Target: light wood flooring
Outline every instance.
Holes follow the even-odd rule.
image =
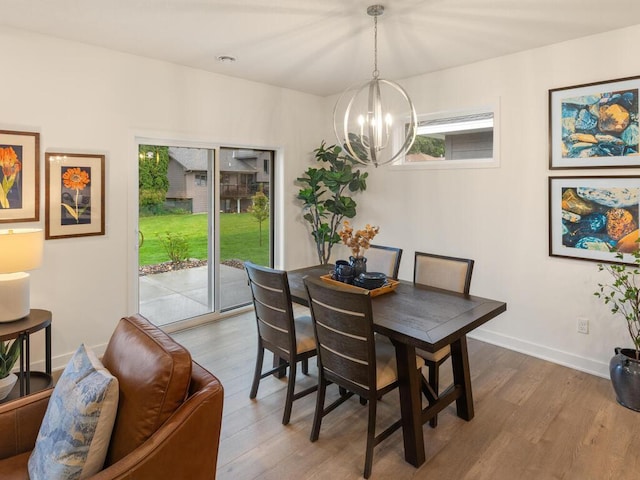
[[[372,479],[505,480],[528,480],[567,479],[594,480],[634,478],[640,470],[640,449],[635,441],[640,431],[640,415],[617,404],[609,381],[508,350],[470,339],[469,350],[476,417],[469,423],[457,417],[453,404],[440,414],[438,428],[423,427],[427,461],[418,470],[404,461],[401,430],[375,448]],[[174,338],[188,348],[195,359],[219,378],[225,389],[224,413],[217,474],[217,480],[283,480],[362,479],[368,410],[355,397],[325,417],[318,442],[310,443],[309,438],[315,404],[315,393],[294,402],[291,422],[287,427],[281,424],[287,379],[262,379],[256,400],[248,399],[256,353],[256,330],[253,312],[222,320],[216,323],[173,334]],[[384,428],[399,416],[397,389],[383,398],[378,409],[378,426]],[[315,383],[317,371],[310,361],[309,378],[299,373],[298,386],[303,387]],[[444,386],[450,379],[450,365],[448,361],[442,368]],[[337,396],[337,387],[329,387],[328,398]],[[272,356],[267,354],[264,366],[270,365]]]

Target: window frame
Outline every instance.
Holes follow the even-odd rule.
[[[497,100],[480,106],[457,109],[458,110],[448,110],[430,113],[418,114],[418,123],[431,120],[436,120],[449,118],[453,119],[470,115],[489,113],[493,113],[493,155],[489,158],[481,158],[436,160],[432,160],[420,162],[405,162],[405,154],[400,158],[391,164],[391,168],[399,170],[444,169],[495,168],[500,167],[500,156],[499,147],[500,143],[499,126],[499,103]],[[406,127],[408,119],[403,122],[398,122],[398,126],[395,130],[394,135],[394,139],[395,145],[400,145],[404,138],[404,130]]]

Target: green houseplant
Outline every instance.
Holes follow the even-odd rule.
[[[355,217],[357,204],[350,195],[366,190],[366,183],[367,173],[354,168],[359,163],[344,153],[341,147],[336,145],[326,146],[324,140],[318,149],[314,150],[315,158],[320,165],[318,168],[310,167],[297,180],[302,186],[298,193],[297,198],[303,202],[303,218],[311,225],[311,234],[315,242],[318,258],[321,264],[327,264],[330,258],[332,246],[341,241],[338,230],[343,219]]]
[[[0,400],[4,399],[10,392],[17,380],[17,376],[11,372],[14,367],[16,362],[20,355],[21,347],[21,343],[20,339],[17,339],[12,342],[0,342]]]
[[[636,249],[631,254],[634,261],[630,264],[598,264],[599,270],[608,272],[614,280],[609,283],[598,283],[598,290],[593,294],[603,300],[605,304],[609,306],[612,314],[621,316],[625,319],[628,332],[635,348],[624,348],[616,347],[614,356],[610,362],[609,368],[612,384],[616,393],[618,403],[633,410],[640,411],[640,288],[640,251]],[[623,261],[623,254],[619,252],[615,255],[617,260]]]

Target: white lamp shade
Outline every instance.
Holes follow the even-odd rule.
[[[44,237],[42,229],[25,229],[16,229],[0,230],[0,274],[20,272],[37,268],[42,264]]]

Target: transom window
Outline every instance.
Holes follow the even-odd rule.
[[[406,168],[472,168],[495,167],[499,166],[497,132],[497,109],[493,105],[460,111],[453,111],[418,115],[418,124],[415,142],[407,154],[394,165]]]

